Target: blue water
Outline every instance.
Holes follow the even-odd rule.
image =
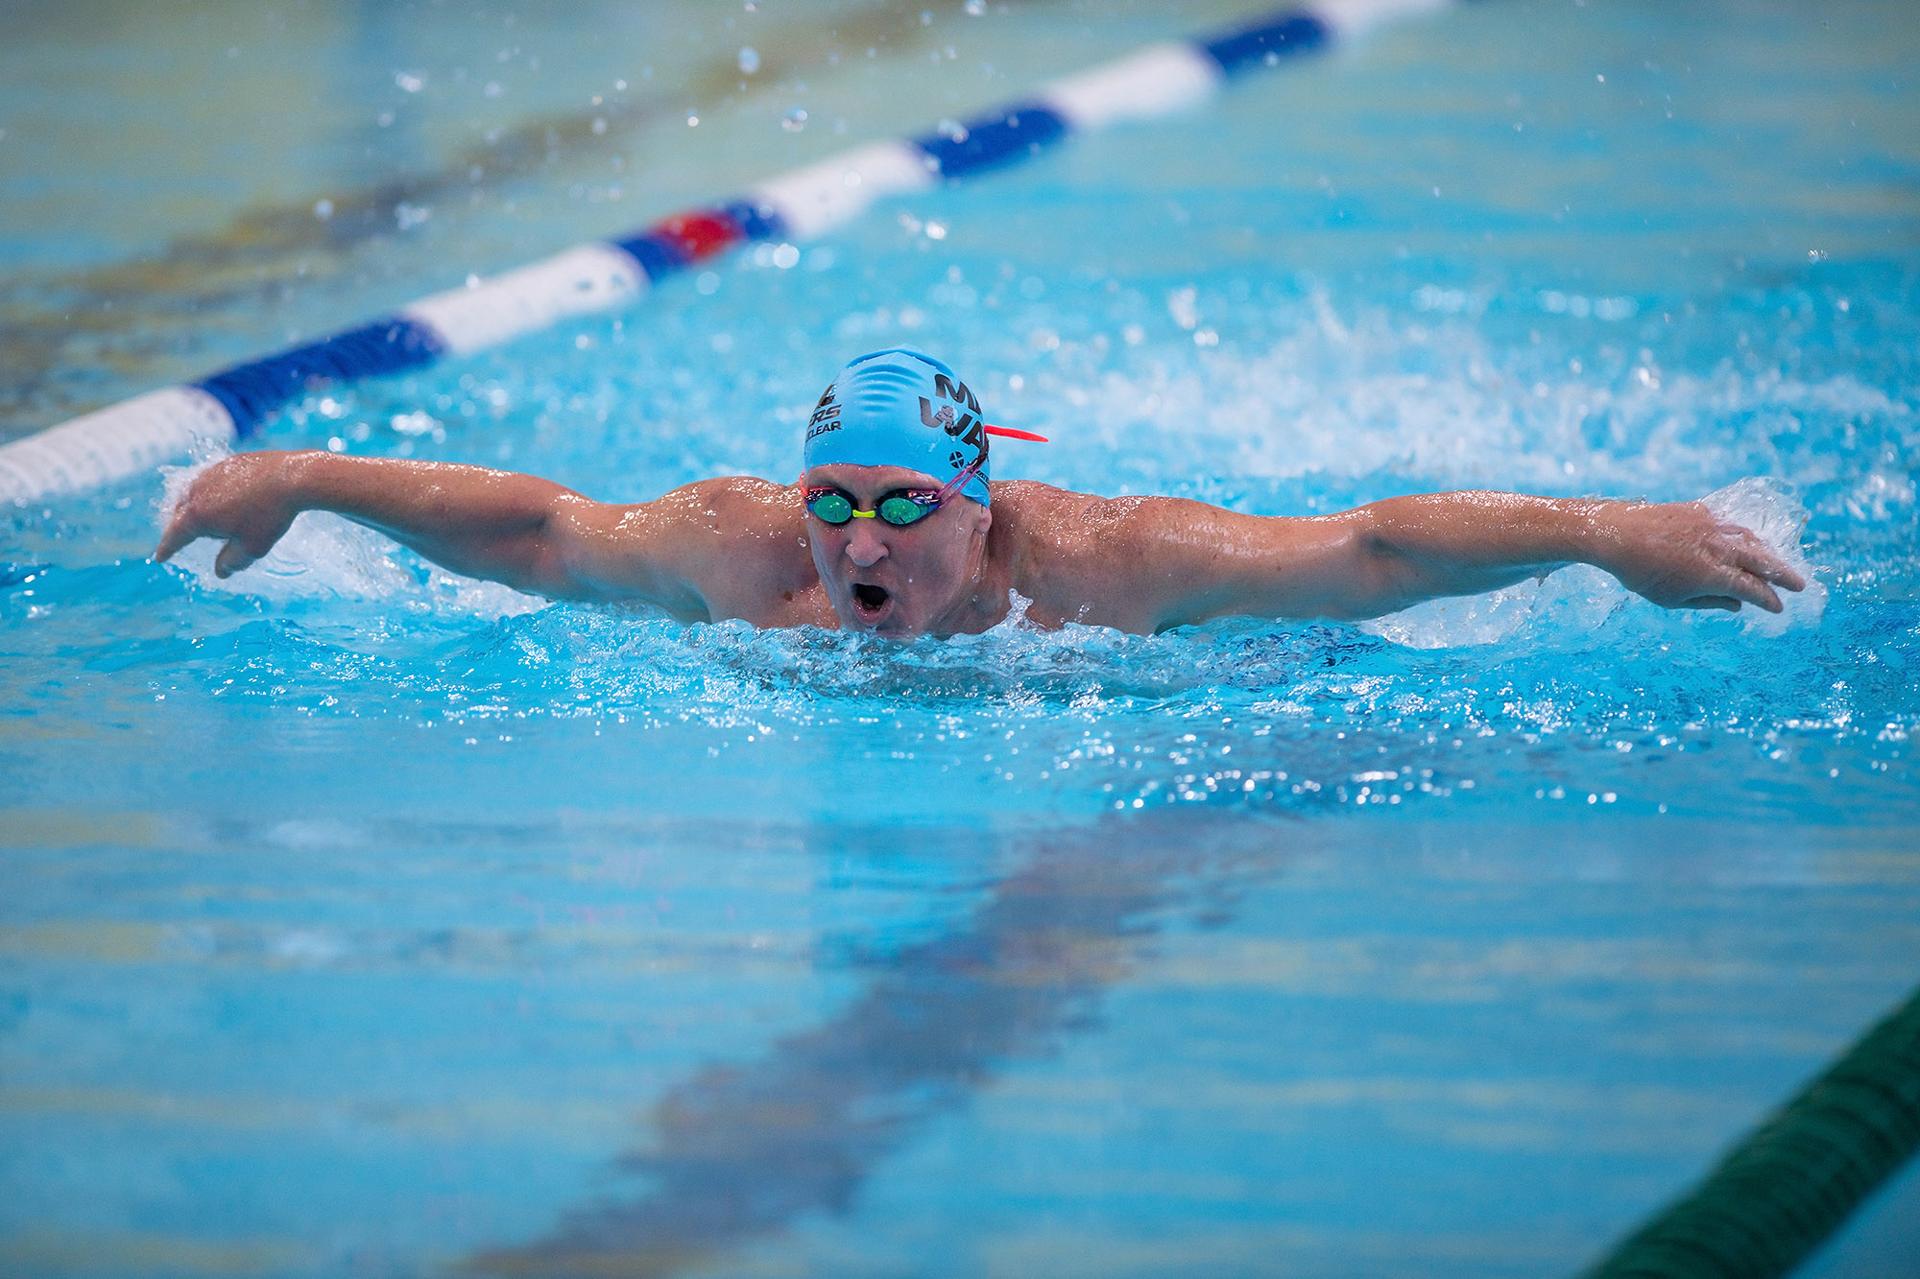
[[[447,575],[342,521],[306,516],[271,561],[230,581],[145,560],[174,475],[0,515],[0,1265],[29,1274],[422,1275],[465,1264],[693,1275],[1081,1274],[1528,1275],[1575,1272],[1671,1196],[1920,981],[1920,801],[1909,740],[1920,720],[1920,415],[1920,36],[1899,8],[1476,5],[1239,89],[1197,115],[1084,140],[1025,169],[887,205],[783,267],[756,250],[669,285],[644,304],[423,374],[319,394],[269,428],[266,444],[505,465],[627,501],[712,473],[793,474],[803,416],[841,359],[901,339],[947,354],[996,418],[1055,440],[996,449],[998,473],[1102,492],[1170,492],[1261,514],[1327,511],[1394,493],[1469,486],[1715,500],[1806,560],[1817,583],[1782,619],[1665,614],[1590,569],[1361,626],[1233,621],[1146,639],[1073,626],[899,645],[833,633],[684,625],[634,610],[553,605]],[[484,269],[627,228],[775,169],[1017,94],[1040,79],[1233,10],[954,7],[833,11],[876,51],[807,52],[811,17],[594,9],[636,52],[515,9],[353,20],[271,5],[234,36],[255,73],[237,98],[294,131],[284,149],[237,141],[204,198],[149,226],[97,195],[87,142],[103,102],[69,83],[127,56],[37,9],[0,97],[4,191],[42,201],[8,225],[9,438],[76,410],[347,322]],[[390,226],[227,219],[233,206],[300,213],[459,163],[475,129],[591,115],[625,91],[632,118],[456,196],[439,187]],[[1909,1172],[1809,1268],[1830,1275],[1903,1275],[1920,1249],[1920,1185]],[[176,148],[190,94],[146,83],[119,89]],[[184,36],[138,32],[180,68],[217,57],[194,8]],[[130,268],[193,242],[208,266],[187,282]],[[768,78],[736,72],[750,40]]]

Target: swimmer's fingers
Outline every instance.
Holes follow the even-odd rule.
[[[197,540],[203,533],[189,517],[184,502],[176,510],[163,532],[153,554],[155,562],[164,563],[180,550]]]
[[[1740,568],[1766,582],[1796,592],[1805,589],[1806,579],[1803,575],[1785,562],[1770,546],[1749,530],[1739,529],[1734,539],[1736,559]]]
[[[1784,607],[1778,595],[1768,583],[1759,576],[1746,570],[1736,570],[1734,574],[1739,596],[1745,600],[1776,614],[1781,613]]]
[[[1750,603],[1773,613],[1783,612],[1783,606],[1778,596],[1767,583],[1754,574],[1740,569],[1731,568],[1715,575],[1710,585],[1719,588],[1713,592],[1686,599],[1684,606],[1691,608],[1714,608],[1737,613],[1742,603]]]
[[[216,577],[223,579],[252,565],[265,550],[256,553],[247,549],[239,538],[234,538],[224,544],[215,558],[214,569]]]
[[[1701,584],[1713,588],[1710,598],[1730,598],[1755,605],[1773,613],[1783,612],[1783,605],[1771,586],[1757,574],[1729,563]]]

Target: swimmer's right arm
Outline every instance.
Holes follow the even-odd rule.
[[[686,618],[704,619],[708,611],[693,582],[698,566],[696,530],[687,518],[700,504],[681,489],[651,504],[623,505],[600,503],[539,477],[459,464],[351,457],[310,451],[244,453],[225,459],[198,475],[174,511],[153,556],[163,562],[198,538],[222,540],[214,571],[223,579],[267,554],[303,510],[327,510],[376,529],[447,569],[555,599],[648,601]]]

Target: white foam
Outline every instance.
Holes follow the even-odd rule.
[[[1779,634],[1792,627],[1817,625],[1824,612],[1828,591],[1817,578],[1800,542],[1809,514],[1785,483],[1770,478],[1748,477],[1706,495],[1701,500],[1719,519],[1745,526],[1761,538],[1771,549],[1808,580],[1804,592],[1779,591],[1784,611],[1777,615],[1750,606],[1743,607],[1739,615],[1748,627],[1766,634]]]
[[[1057,353],[1032,381],[1028,400],[1055,406],[1072,422],[1039,462],[1058,468],[1057,481],[1111,491],[1116,483],[1164,490],[1207,474],[1243,480],[1386,476],[1435,486],[1664,499],[1693,498],[1742,474],[1772,473],[1804,486],[1857,478],[1858,460],[1803,445],[1796,419],[1811,413],[1890,418],[1908,447],[1920,442],[1906,409],[1850,375],[1807,382],[1745,371],[1731,362],[1708,373],[1605,377],[1592,372],[1540,371],[1530,350],[1494,349],[1471,320],[1409,321],[1377,309],[1342,315],[1316,297],[1293,330],[1265,348],[1167,353],[1150,347],[1113,369],[1087,348]],[[1911,507],[1902,484],[1874,483],[1858,500]],[[1234,307],[1202,292],[1194,307],[1203,321]],[[1109,471],[1118,462],[1128,473],[1085,480],[1086,465]],[[1713,425],[1732,419],[1741,422],[1737,436]]]

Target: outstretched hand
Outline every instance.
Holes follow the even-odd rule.
[[[1598,517],[1604,550],[1595,560],[1630,589],[1664,607],[1721,609],[1735,613],[1746,603],[1779,614],[1784,608],[1775,587],[1797,592],[1805,588],[1807,580],[1752,531],[1720,519],[1699,501],[1657,504],[1609,504]]]
[[[228,457],[199,474],[176,506],[153,554],[160,563],[200,538],[225,539],[213,563],[216,577],[225,578],[264,557],[287,531],[300,508],[290,499],[289,455],[281,453],[246,453]]]

